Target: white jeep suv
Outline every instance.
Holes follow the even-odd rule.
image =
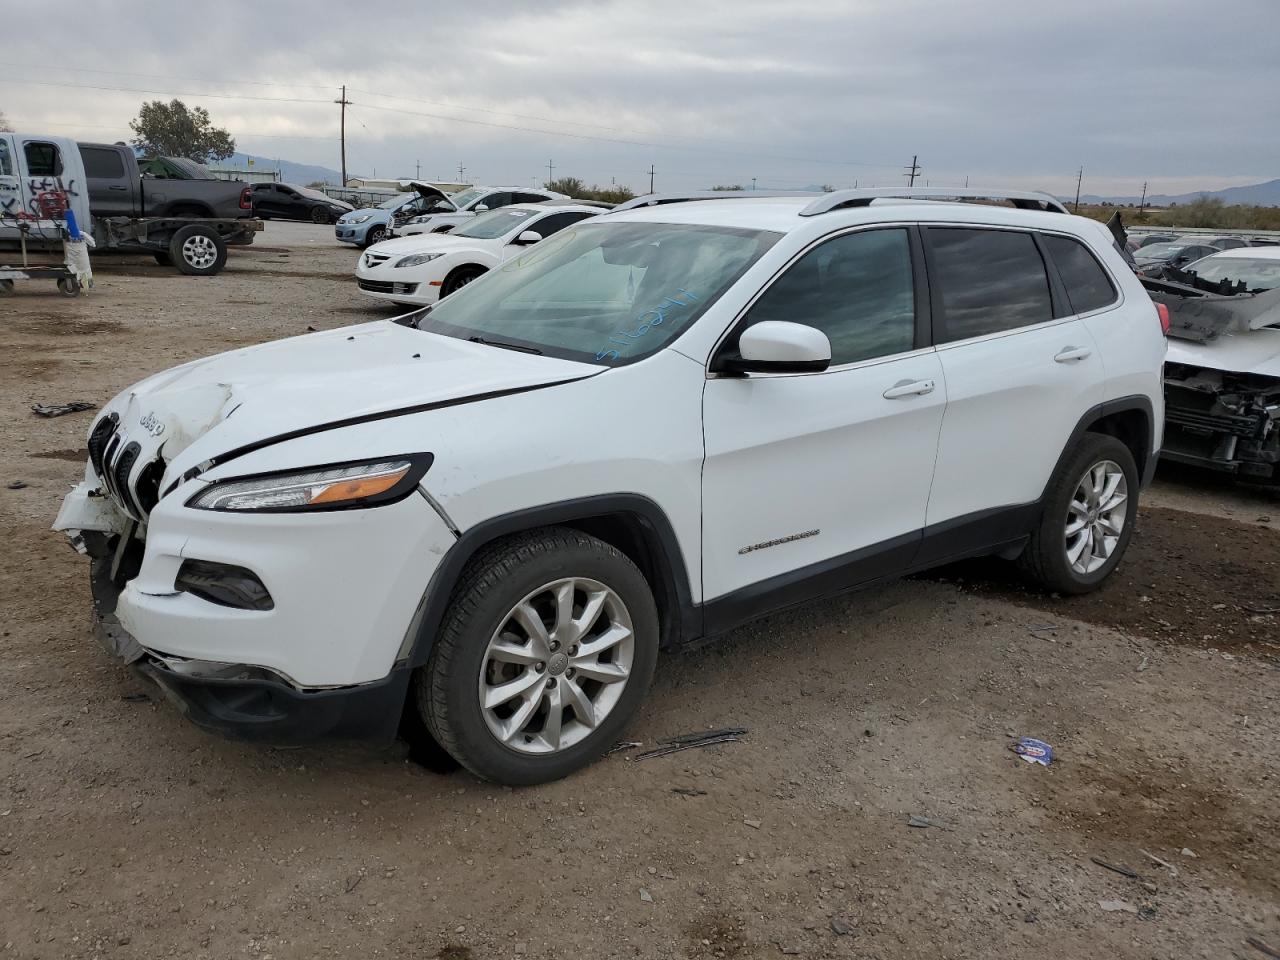
[[[661,647],[723,632],[760,615],[963,557],[993,553],[1015,560],[1046,589],[1075,594],[1096,588],[1116,567],[1133,532],[1139,489],[1151,475],[1161,440],[1164,338],[1156,309],[1100,224],[1072,216],[1044,194],[1001,193],[1017,207],[894,199],[865,189],[817,196],[713,200],[640,207],[572,225],[434,306],[405,316],[233,351],[162,372],[122,392],[92,425],[85,480],[69,494],[55,524],[92,556],[92,585],[107,647],[163,686],[198,725],[245,739],[296,742],[322,736],[389,739],[415,713],[438,742],[476,775],[515,785],[560,778],[608,751],[646,691]]]

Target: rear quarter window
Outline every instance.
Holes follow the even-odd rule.
[[[81,147],[80,151],[84,165],[86,176],[90,178],[121,179],[126,176],[123,161],[118,153],[110,149]]]
[[[1052,235],[1041,236],[1057,268],[1065,289],[1073,313],[1080,314],[1104,308],[1116,302],[1119,296],[1105,270],[1085,244],[1072,238]]]

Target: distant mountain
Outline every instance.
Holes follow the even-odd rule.
[[[341,183],[341,175],[339,171],[322,166],[296,163],[288,160],[239,153],[235,153],[230,158],[210,164],[219,168],[250,169],[257,171],[279,170],[281,181],[302,185],[322,181],[335,185]],[[254,161],[251,168],[248,164],[249,160]]]
[[[1146,204],[1154,206],[1167,206],[1174,203],[1183,204],[1205,197],[1221,199],[1229,205],[1280,206],[1280,179],[1274,179],[1267,182],[1212,191],[1204,191],[1175,195],[1147,195]],[[1081,202],[1093,204],[1139,204],[1141,196],[1115,197],[1104,197],[1093,195],[1081,195]],[[1065,201],[1074,197],[1063,197]]]

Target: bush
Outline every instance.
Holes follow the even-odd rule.
[[[605,187],[595,185],[588,187],[581,179],[574,177],[564,177],[544,183],[544,187],[548,190],[566,195],[574,199],[599,201],[616,204],[632,199],[635,195],[630,189],[616,185]]]
[[[1201,228],[1231,230],[1280,230],[1280,207],[1229,205],[1219,198],[1201,196],[1197,200],[1163,209],[1147,209],[1140,215],[1135,208],[1106,205],[1081,205],[1079,214],[1106,222],[1118,208],[1126,225],[1156,226],[1174,228]]]

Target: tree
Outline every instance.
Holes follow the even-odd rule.
[[[235,141],[225,129],[213,126],[208,111],[201,107],[188,108],[181,100],[173,99],[167,104],[161,101],[143,102],[138,117],[129,124],[135,135],[132,143],[145,154],[181,157],[200,162],[225,159],[235,152]]]
[[[3,111],[0,111],[0,132],[12,132],[12,128],[9,124]]]
[[[728,185],[724,184],[718,184],[710,188],[714,191],[719,192],[740,192],[745,190],[742,184],[732,184]]]
[[[604,187],[596,185],[588,187],[579,177],[564,177],[544,183],[545,188],[581,200],[593,200],[616,204],[632,199],[635,195],[629,188],[615,185]]]

